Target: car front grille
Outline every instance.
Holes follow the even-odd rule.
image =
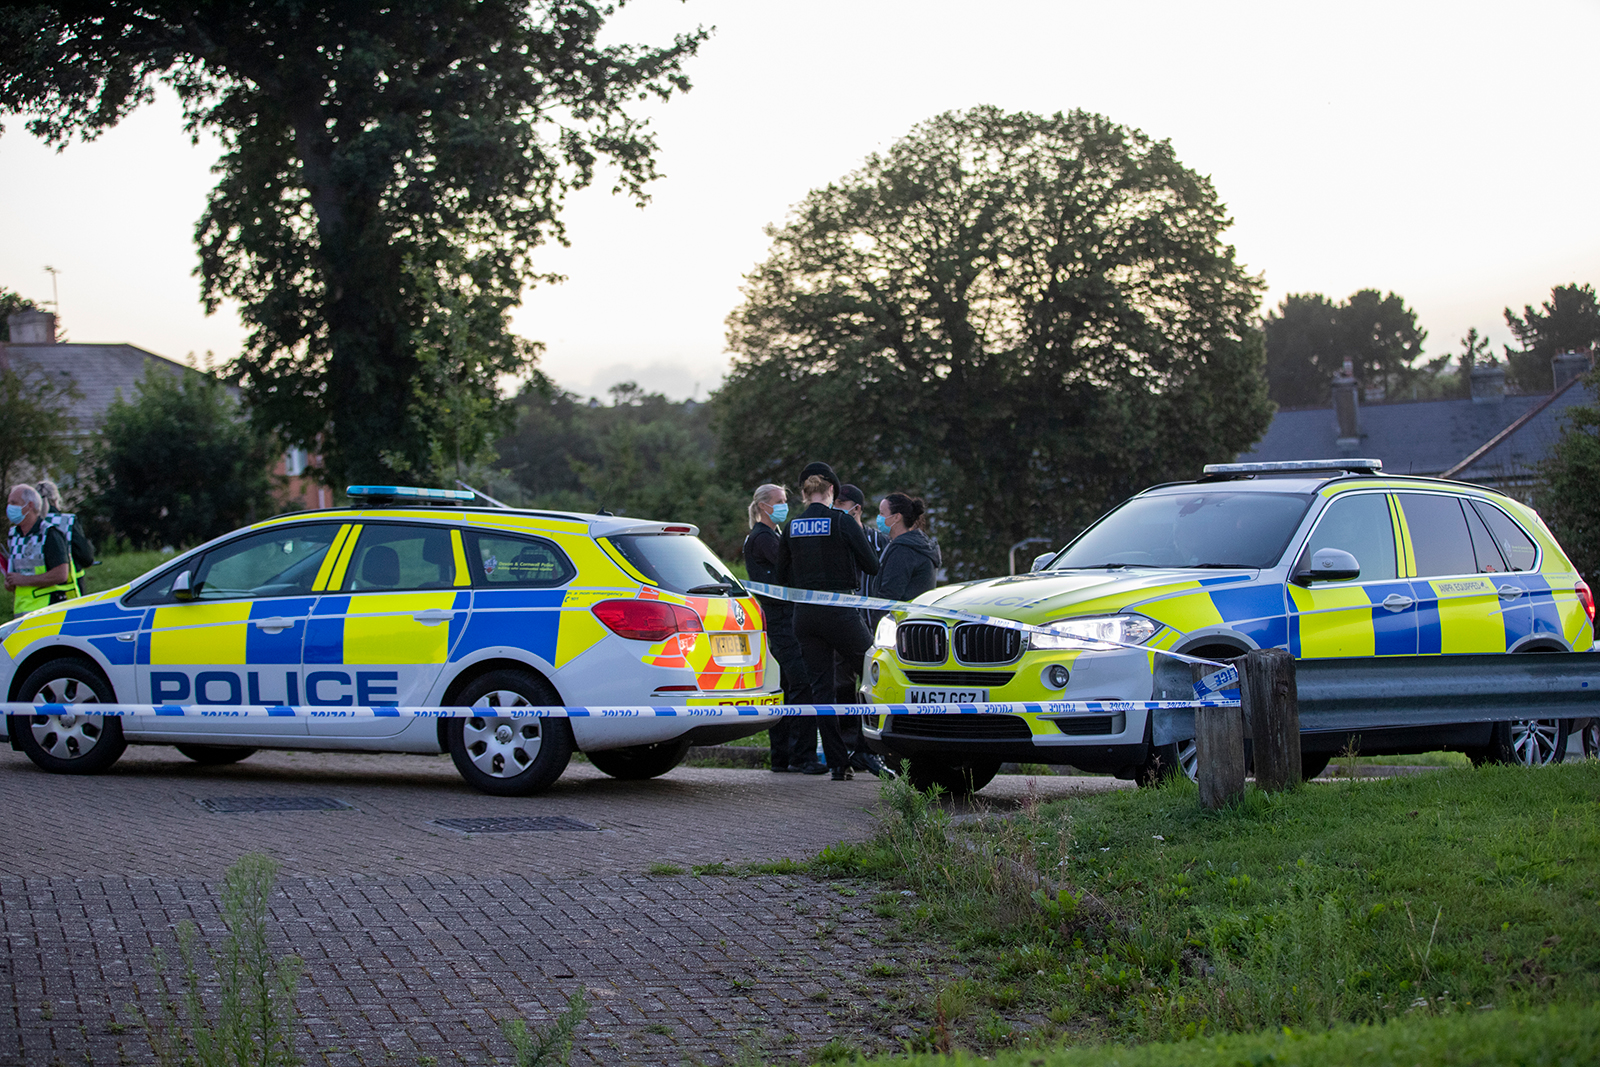
[[[889,734],[902,736],[951,739],[1010,740],[1031,740],[1032,734],[1026,722],[1017,716],[1007,715],[975,714],[957,715],[903,715],[889,716],[890,723]]]
[[[1009,683],[1014,676],[1014,672],[1002,671],[917,670],[905,670],[908,681],[920,686],[999,688]]]
[[[943,663],[947,657],[947,629],[943,624],[923,622],[909,622],[898,625],[896,639],[896,650],[902,662],[929,663]]]
[[[955,654],[958,661],[969,664],[996,663],[1009,663],[1021,656],[1023,645],[1023,634],[1017,630],[986,624],[963,624],[955,628],[954,635]]]

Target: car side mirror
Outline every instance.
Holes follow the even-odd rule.
[[[1357,578],[1360,574],[1360,564],[1350,552],[1333,548],[1325,548],[1317,551],[1312,555],[1308,566],[1304,566],[1295,573],[1294,580],[1297,584],[1308,585],[1314,581],[1341,581]]]
[[[171,588],[171,594],[174,599],[180,601],[191,601],[196,598],[200,590],[200,585],[194,584],[192,580],[192,573],[186,569],[174,579]]]
[[[1030,568],[1030,573],[1042,570],[1045,566],[1057,554],[1054,550],[1040,555],[1035,558]]]

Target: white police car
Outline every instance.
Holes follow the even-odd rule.
[[[542,719],[516,709],[562,705],[766,705],[782,703],[777,667],[767,651],[761,608],[689,526],[610,516],[472,507],[472,493],[399,487],[350,487],[351,507],[281,516],[213,540],[128,585],[39,610],[0,626],[0,685],[10,703],[301,706],[317,714],[228,719],[179,716],[11,715],[7,738],[42,769],[91,774],[109,767],[129,744],[169,744],[202,763],[233,762],[260,748],[450,754],[465,779],[486,792],[512,796],[540,791],[559,778],[575,748],[606,774],[624,778],[654,777],[678,765],[690,743],[715,743],[761,731],[774,716],[762,714],[714,722],[688,718]],[[340,708],[387,705],[482,707],[482,715],[448,719],[342,716]]]

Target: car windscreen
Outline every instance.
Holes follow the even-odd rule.
[[[1197,489],[1192,492],[1167,492],[1130,499],[1090,528],[1050,563],[1050,570],[1123,566],[1176,568],[1207,567],[1267,568],[1276,565],[1312,502],[1311,495]]]
[[[726,565],[697,538],[679,534],[622,535],[606,538],[629,563],[656,585],[673,592],[698,595],[749,595],[738,580],[730,574]]]

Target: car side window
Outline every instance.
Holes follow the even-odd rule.
[[[335,523],[274,528],[249,535],[209,550],[192,569],[196,600],[206,601],[310,594],[322,563],[340,526]],[[169,603],[172,581],[186,568],[179,567],[135,592],[126,602],[130,605]]]
[[[474,584],[481,587],[553,587],[563,585],[576,576],[577,569],[556,545],[544,540],[468,531],[465,535],[468,543],[467,554],[472,566]]]
[[[1361,571],[1358,582],[1396,579],[1396,557],[1393,525],[1386,497],[1381,494],[1368,493],[1335,499],[1325,510],[1310,538],[1303,558],[1308,561],[1316,551],[1326,548],[1340,549],[1353,555],[1359,563]]]
[[[449,529],[441,526],[417,526],[383,523],[365,523],[345,573],[343,590],[353,592],[375,592],[451,588],[456,583],[455,558]]]
[[[1417,577],[1429,577],[1478,573],[1478,567],[1469,531],[1459,498],[1435,494],[1403,493],[1399,496],[1411,542]]]
[[[1479,573],[1504,573],[1507,568],[1493,538],[1477,512],[1472,506],[1466,505],[1464,509],[1472,541]]]
[[[1511,571],[1529,571],[1533,569],[1538,554],[1536,545],[1520,526],[1500,509],[1482,502],[1474,502],[1474,507],[1487,526],[1508,566]]]

